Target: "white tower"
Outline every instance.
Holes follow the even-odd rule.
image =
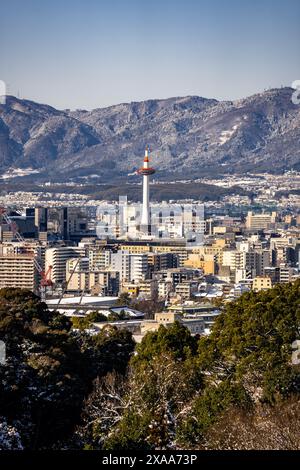
[[[150,234],[150,217],[149,194],[149,179],[150,175],[154,174],[155,170],[149,166],[149,150],[146,146],[143,166],[138,171],[139,174],[143,175],[143,203],[142,208],[141,227],[141,231],[147,234]]]

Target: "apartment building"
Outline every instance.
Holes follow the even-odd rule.
[[[192,253],[190,253],[188,259],[184,262],[184,266],[197,269],[201,269],[205,275],[214,275],[216,272],[216,264],[215,255],[203,255]]]
[[[88,249],[89,262],[89,266],[91,271],[100,271],[105,269],[109,267],[111,263],[111,250],[102,249],[98,247],[93,247]]]
[[[158,297],[161,299],[167,299],[169,295],[173,290],[173,286],[172,281],[165,280],[162,280],[158,281]]]
[[[171,269],[163,271],[160,272],[160,279],[168,282],[171,282],[174,287],[178,284],[188,280],[192,280],[195,274],[195,270],[186,268],[174,268],[176,269]]]
[[[6,255],[0,255],[0,288],[11,287],[28,289],[34,292],[38,291],[38,285],[39,279],[37,270],[35,266],[34,259],[34,255],[30,254],[10,254]]]
[[[45,267],[46,271],[52,265],[51,279],[54,284],[58,284],[62,283],[66,281],[66,264],[69,259],[76,257],[85,257],[85,248],[72,246],[47,248],[45,254]]]
[[[138,294],[141,298],[149,300],[156,298],[157,298],[158,288],[158,284],[157,280],[153,279],[149,279],[141,281],[138,284]]]
[[[182,300],[189,300],[192,296],[193,294],[197,293],[198,287],[198,282],[192,281],[186,281],[176,285],[175,292],[178,296],[180,296]]]
[[[165,253],[149,252],[148,255],[148,264],[150,268],[151,271],[154,272],[168,269],[172,268],[176,268],[178,265],[178,258],[176,254],[172,253]]]
[[[120,281],[130,282],[134,281],[137,282],[146,279],[148,274],[148,257],[146,253],[132,254],[126,251],[119,251],[116,253],[111,253],[111,270],[120,272]]]
[[[104,271],[90,272],[89,275],[89,288],[91,292],[99,295],[106,296],[118,296],[120,289],[120,277],[119,272],[114,271],[110,270],[102,270]]]
[[[89,289],[89,257],[84,257],[76,258],[71,258],[66,261],[66,277],[67,287],[69,291],[83,290],[85,291]]]
[[[292,268],[288,266],[281,265],[279,269],[279,282],[282,283],[287,283],[292,281],[293,276],[294,272],[293,268]]]

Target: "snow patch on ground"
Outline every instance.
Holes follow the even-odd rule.
[[[26,113],[27,111],[26,106],[25,106],[18,102],[16,102],[11,104],[11,108],[22,113]]]
[[[35,174],[39,173],[39,170],[35,170],[31,168],[22,169],[18,168],[10,168],[2,175],[2,179],[8,179],[17,177],[21,177],[26,176],[31,174]]]
[[[239,127],[239,125],[237,124],[233,126],[231,130],[222,131],[219,140],[221,146],[223,145],[230,140],[236,131]]]

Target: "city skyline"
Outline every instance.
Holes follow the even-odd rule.
[[[300,448],[300,307],[300,123],[299,0],[126,0],[13,0],[1,3],[0,28],[1,53],[0,94],[0,451],[0,462],[26,461],[40,464],[61,460],[133,467],[137,465],[195,465],[214,459],[224,463],[224,450],[246,460],[250,450],[252,463],[265,450],[264,461],[276,450],[275,458],[294,459],[294,451]]]
[[[290,86],[299,76],[298,48],[300,33],[297,20],[300,12],[300,4],[295,0],[285,2],[265,0],[248,4],[234,0],[223,2],[219,0],[197,2],[193,0],[160,3],[156,1],[148,3],[131,0],[125,4],[119,1],[109,2],[82,1],[48,2],[41,4],[33,0],[22,2],[15,0],[2,6],[0,41],[4,46],[1,51],[2,79],[7,83],[7,93],[60,108],[80,108],[89,109],[127,102],[191,95],[195,95],[222,100],[233,100],[252,95],[270,87]]]

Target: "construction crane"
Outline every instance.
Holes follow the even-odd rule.
[[[64,298],[64,296],[68,289],[69,284],[73,276],[76,271],[78,265],[82,257],[78,257],[75,264],[74,265],[69,278],[64,287],[60,295],[57,305],[58,308]],[[85,288],[83,288],[82,290],[81,288],[80,299],[78,305],[81,305],[85,292]]]
[[[59,298],[57,305],[57,307],[59,306],[68,288],[68,286],[75,272],[81,258],[79,257],[76,262],[71,272],[70,276],[63,289]]]
[[[41,300],[46,300],[46,293],[47,287],[52,287],[53,283],[51,279],[52,265],[48,267],[47,271],[44,270],[35,255],[34,258],[34,265],[40,277],[40,288],[39,288]],[[0,207],[0,215],[8,225],[10,227],[15,239],[20,242],[27,243],[23,236],[19,233],[17,224],[11,219],[7,213],[6,209],[4,207]]]

